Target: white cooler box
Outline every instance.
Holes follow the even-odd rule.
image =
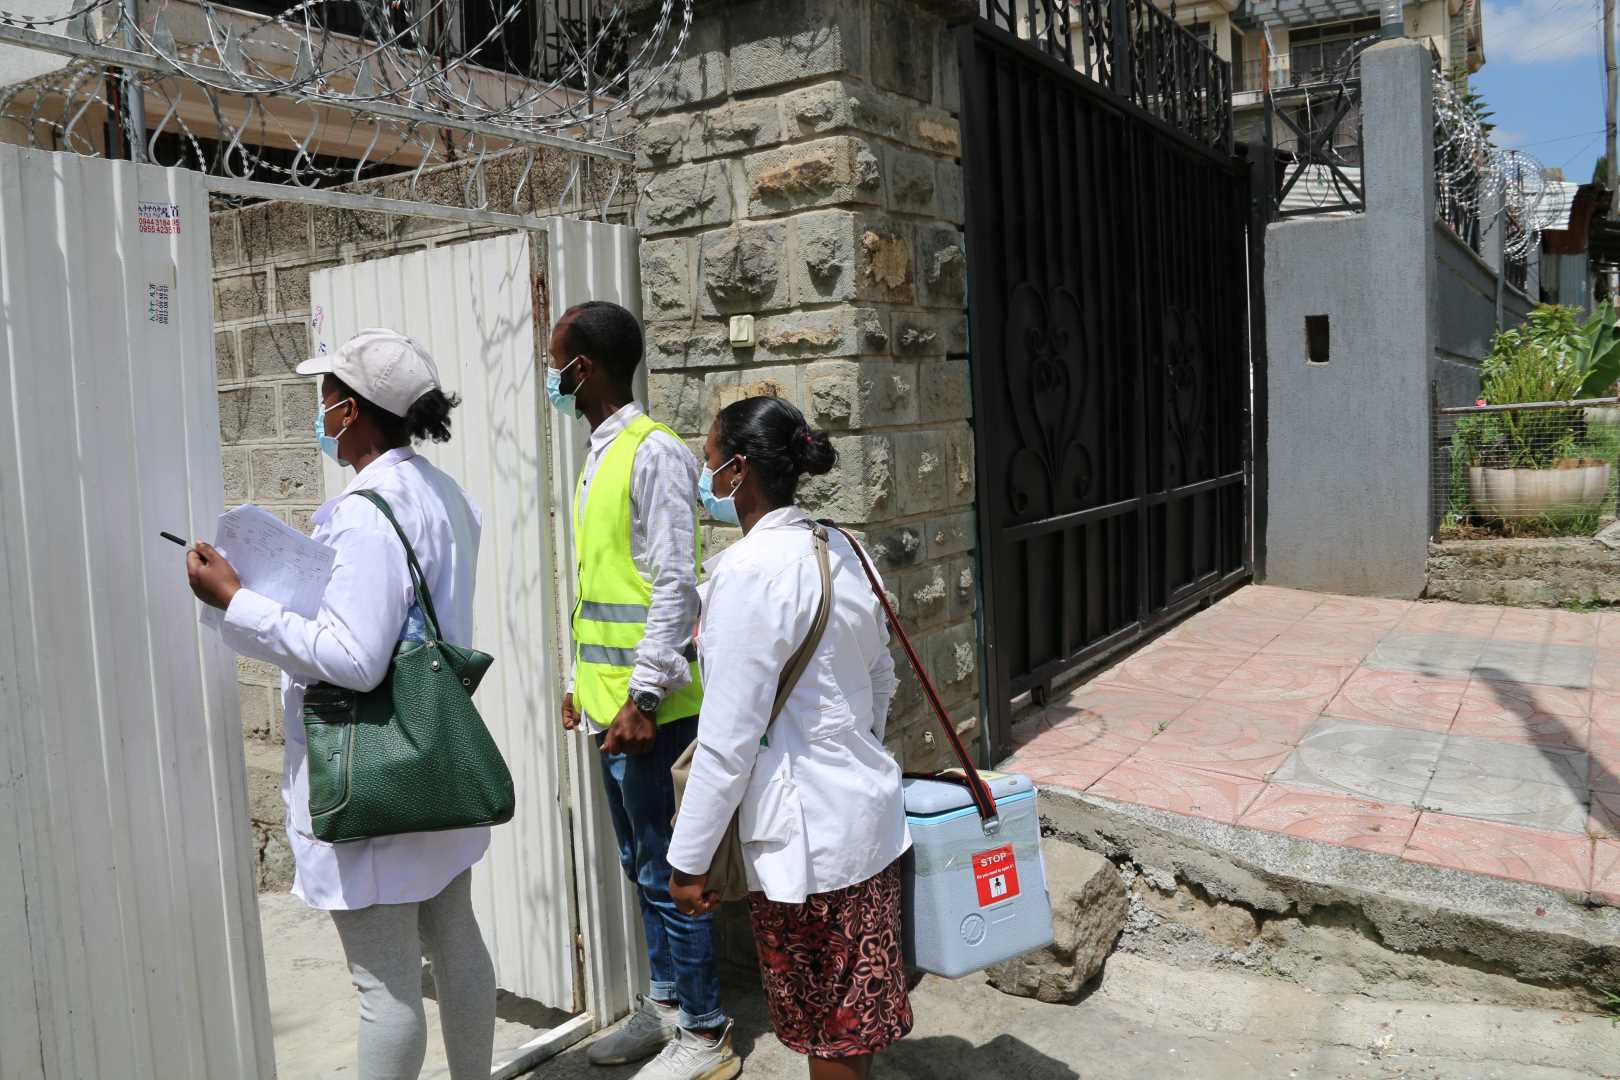
[[[905,956],[909,966],[953,979],[1048,945],[1053,939],[1051,910],[1040,849],[1040,828],[1034,784],[1024,775],[981,773],[996,801],[1000,827],[988,835],[966,787],[958,783],[908,778],[904,783],[906,816],[914,846],[906,857],[904,908]]]

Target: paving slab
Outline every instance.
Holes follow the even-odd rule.
[[[1584,803],[1588,771],[1587,755],[1583,752],[1554,746],[1471,737],[1449,736],[1445,740],[1436,769],[1436,777],[1444,775],[1454,782],[1490,779],[1561,786],[1578,790]]]
[[[1475,672],[1481,676],[1496,681],[1581,689],[1590,687],[1596,658],[1595,648],[1575,645],[1493,640],[1483,648],[1475,666]]]
[[[1397,631],[1379,641],[1365,661],[1365,666],[1377,669],[1439,675],[1454,675],[1466,678],[1472,674],[1489,643],[1487,639],[1438,633],[1417,633]]]
[[[1446,737],[1436,733],[1324,717],[1273,776],[1272,781],[1344,793],[1351,796],[1384,802],[1417,805],[1427,789]]]
[[[1506,780],[1479,775],[1470,769],[1456,769],[1443,759],[1421,800],[1423,808],[1451,814],[1576,834],[1586,831],[1590,802],[1561,783],[1543,784],[1517,780]]]
[[[1598,881],[1596,841],[1620,836],[1620,662],[1601,658],[1620,647],[1620,618],[1572,612],[1533,612],[1463,604],[1370,600],[1250,586],[1213,605],[1186,627],[1133,655],[1014,730],[1015,755],[1002,767],[1029,772],[1042,785],[1225,825],[1277,831],[1305,842],[1368,846],[1413,863],[1446,865],[1561,890],[1577,889],[1594,904],[1613,903],[1620,881]],[[1557,859],[1524,859],[1512,853],[1524,838],[1515,828],[1554,836]],[[1421,816],[1395,853],[1384,826],[1413,812],[1436,816],[1427,828]],[[1367,805],[1396,808],[1387,823]]]

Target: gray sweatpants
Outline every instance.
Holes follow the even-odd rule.
[[[422,994],[422,957],[430,960],[452,1080],[487,1080],[491,1067],[497,988],[491,960],[480,934],[470,899],[470,869],[453,880],[439,895],[419,903],[374,906],[356,910],[331,912],[345,952],[353,982],[360,995],[359,1080],[417,1080],[425,1058],[427,1033]]]

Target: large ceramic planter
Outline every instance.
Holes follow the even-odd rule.
[[[1620,407],[1610,406],[1586,407],[1583,412],[1584,418],[1588,426],[1607,426],[1620,425]]]
[[[1609,492],[1611,465],[1607,462],[1583,459],[1566,461],[1551,469],[1508,469],[1471,467],[1469,471],[1470,495],[1475,512],[1487,517],[1519,518],[1569,514],[1600,510]]]

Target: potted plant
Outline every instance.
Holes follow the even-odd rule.
[[[1610,494],[1617,435],[1604,425],[1589,424],[1584,410],[1571,408],[1488,413],[1467,417],[1459,426],[1453,445],[1467,460],[1470,501],[1475,514],[1498,519],[1567,517],[1596,514]],[[1546,305],[1536,309],[1521,327],[1499,333],[1482,367],[1483,402],[1491,406],[1586,399],[1606,395],[1620,377],[1620,332],[1616,328],[1617,308],[1605,302],[1582,324],[1572,308]]]

